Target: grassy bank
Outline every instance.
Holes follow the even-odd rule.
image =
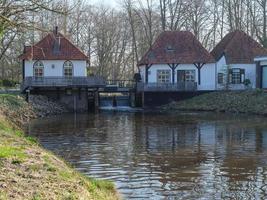
[[[267,94],[259,90],[254,91],[229,91],[213,92],[204,94],[193,98],[178,102],[174,102],[162,107],[163,111],[176,111],[180,110],[197,111],[211,111],[222,112],[243,113],[254,114],[267,115]]]
[[[45,150],[39,146],[33,138],[25,136],[19,128],[21,125],[34,116],[34,112],[31,107],[21,98],[13,95],[0,95],[0,199],[32,199],[30,200],[48,199],[118,199],[118,194],[117,194],[113,184],[107,181],[101,181],[88,178],[75,171],[62,160],[54,155],[50,152]]]

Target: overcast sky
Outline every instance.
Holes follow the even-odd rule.
[[[89,2],[93,4],[102,4],[110,6],[116,8],[120,8],[120,6],[118,2],[121,0],[86,0]]]
[[[120,9],[121,7],[120,3],[124,1],[122,0],[84,0],[87,1],[91,4],[101,4],[109,6],[115,8]],[[146,0],[141,0],[141,1],[144,5],[146,4]],[[137,0],[136,2],[138,2]]]

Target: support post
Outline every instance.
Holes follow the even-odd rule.
[[[88,86],[87,88],[86,86],[85,91],[86,95],[85,93],[87,104],[87,112],[89,112],[89,97]]]
[[[57,100],[61,99],[60,98],[60,88],[57,87],[56,89],[57,93]]]
[[[206,64],[204,63],[194,63],[194,64],[198,71],[198,85],[202,84],[201,83],[201,68]]]
[[[179,63],[176,64],[174,63],[170,64],[168,64],[172,71],[172,83],[175,83],[175,69],[178,67]]]
[[[145,93],[146,92],[142,91],[142,108],[146,107],[145,106]]]
[[[94,93],[94,98],[95,104],[94,102],[95,106],[95,110],[97,110],[99,106],[99,95],[98,88]]]
[[[257,61],[256,64],[256,88],[262,88],[262,75],[263,77],[262,70],[262,66],[260,65],[260,61]]]
[[[148,83],[148,71],[152,65],[153,64],[146,64],[145,73],[145,82]]]
[[[80,101],[81,99],[81,88],[79,86],[78,91],[78,97]]]
[[[31,89],[27,89],[26,92],[26,102],[29,102],[30,90]]]
[[[25,60],[23,58],[22,65],[22,78],[24,82],[25,79]]]

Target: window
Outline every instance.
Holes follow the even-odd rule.
[[[64,77],[72,77],[73,75],[73,65],[71,61],[66,61],[63,66],[64,73]]]
[[[170,70],[157,70],[157,82],[160,83],[169,83],[170,81],[170,77],[171,79],[170,75],[170,73],[171,75]]]
[[[232,84],[240,84],[241,82],[241,78],[240,69],[239,69],[235,68],[237,69],[232,69]]]
[[[169,52],[174,52],[174,47],[173,49],[172,45],[167,45],[166,49],[168,53]]]
[[[36,61],[34,64],[33,69],[34,67],[34,77],[41,78],[39,77],[43,77],[44,73],[44,66],[42,62],[40,61]]]
[[[224,74],[222,73],[218,73],[218,84],[223,84],[224,80]]]
[[[235,68],[232,69],[228,71],[231,71],[229,72],[230,78],[232,84],[240,84],[244,82],[245,78],[245,69]]]
[[[177,82],[195,82],[195,70],[178,70],[177,73]]]

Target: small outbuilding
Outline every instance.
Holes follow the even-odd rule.
[[[86,77],[87,75],[87,71],[86,67],[88,58],[85,54],[68,39],[60,33],[58,32],[57,28],[52,32],[48,33],[45,37],[38,42],[32,46],[26,46],[23,53],[19,58],[23,61],[23,79],[28,77],[41,78],[54,78],[59,77],[57,78]]]
[[[211,55],[215,58],[217,71],[216,74],[216,85],[218,90],[223,89],[238,90],[242,90],[248,87],[254,88],[263,86],[259,83],[257,85],[258,76],[261,77],[261,75],[259,75],[260,71],[259,70],[257,74],[256,64],[254,60],[257,57],[267,56],[267,50],[251,37],[242,31],[237,30],[227,34],[216,46],[211,52]],[[262,73],[266,74],[266,80],[263,79],[262,85],[267,88],[267,68],[263,68]]]

